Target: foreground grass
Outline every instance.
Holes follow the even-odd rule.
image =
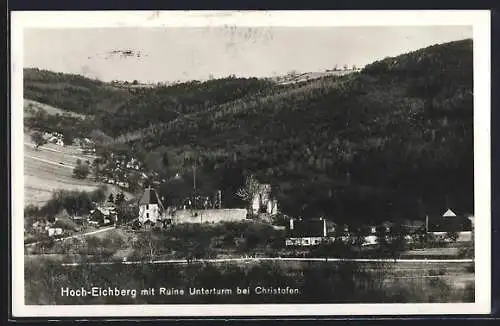
[[[442,271],[431,269],[423,269],[418,273],[404,270],[398,273],[398,267],[390,264],[378,264],[364,265],[349,263],[312,263],[292,264],[268,262],[248,265],[228,263],[215,265],[197,263],[183,266],[173,265],[90,265],[75,267],[65,267],[54,261],[48,261],[44,263],[25,261],[25,298],[27,304],[122,304],[167,303],[358,303],[415,303],[438,302],[472,302],[474,298],[474,288],[473,277],[462,286],[457,286],[455,279],[468,273],[464,271]],[[74,289],[98,287],[104,288],[135,289],[138,294],[134,297],[129,296],[69,297],[61,295],[61,288],[68,287]],[[266,287],[287,287],[299,290],[296,295],[259,295],[252,292],[257,286]],[[159,287],[181,289],[185,290],[185,295],[170,296],[160,295],[141,295],[140,290]],[[189,288],[202,288],[233,289],[232,295],[188,295]],[[239,295],[235,293],[237,287],[250,289],[250,295]]]

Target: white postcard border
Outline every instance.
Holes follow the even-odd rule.
[[[292,316],[325,315],[478,314],[490,313],[491,273],[490,141],[490,12],[486,10],[467,10],[423,11],[300,11],[246,12],[174,11],[168,12],[150,11],[98,11],[94,12],[20,11],[11,13],[11,126],[12,244],[12,312],[14,317],[105,317],[109,316],[122,317],[140,316],[147,317],[173,316],[178,317],[245,316]],[[475,231],[475,303],[415,304],[302,304],[188,305],[131,305],[27,306],[24,301],[24,277],[23,212],[24,208],[23,133],[23,28],[162,27],[190,27],[213,26],[401,26],[473,26],[474,68],[474,117]]]

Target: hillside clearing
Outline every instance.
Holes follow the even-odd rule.
[[[27,116],[31,116],[32,114],[30,108],[33,109],[37,110],[41,109],[44,110],[47,114],[52,115],[60,114],[61,115],[69,115],[69,116],[82,119],[86,117],[85,115],[66,110],[45,104],[32,100],[28,99],[24,99],[24,115]]]
[[[51,198],[53,191],[60,189],[68,190],[91,191],[95,190],[102,184],[94,182],[90,179],[80,180],[72,177],[73,172],[73,168],[76,164],[76,160],[81,159],[83,163],[87,160],[92,161],[93,156],[79,154],[75,148],[58,146],[51,144],[45,145],[35,150],[30,142],[29,136],[25,135],[24,156],[24,175],[25,205],[41,205]],[[107,185],[108,193],[121,191],[119,188],[113,185]],[[133,198],[132,194],[124,192],[126,199]]]

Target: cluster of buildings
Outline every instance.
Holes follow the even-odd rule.
[[[55,144],[59,146],[64,146],[71,145],[80,147],[80,151],[87,153],[91,153],[95,152],[95,142],[88,138],[77,138],[79,137],[73,139],[71,144],[65,143],[63,134],[56,132],[44,132],[42,135],[43,139],[49,143]]]
[[[163,204],[157,192],[151,187],[146,188],[139,202],[139,212],[138,221],[143,225],[148,225],[165,226],[165,224],[190,223],[215,223],[231,221],[241,221],[246,220],[251,216],[259,216],[264,215],[267,217],[272,216],[278,213],[278,207],[277,200],[272,197],[271,192],[271,186],[267,184],[259,185],[259,190],[255,193],[251,199],[251,205],[250,212],[245,208],[223,209],[221,201],[222,194],[220,190],[215,193],[213,201],[208,197],[196,196],[192,198],[187,198],[181,207],[172,207],[166,208]]]
[[[127,157],[123,155],[116,155],[111,153],[108,161],[101,166],[100,176],[101,174],[101,181],[108,184],[113,184],[125,189],[130,189],[130,182],[129,180],[131,172],[137,174],[137,186],[143,186],[144,182],[152,177],[142,172],[143,167],[139,160],[133,157]]]
[[[36,234],[44,234],[49,237],[66,236],[70,235],[75,232],[79,231],[86,225],[91,225],[97,227],[112,225],[118,221],[118,215],[116,211],[116,207],[113,203],[105,202],[106,203],[98,204],[94,203],[95,207],[86,216],[70,214],[66,209],[61,210],[54,218],[53,221],[37,221],[33,223],[31,231]]]
[[[53,133],[48,132],[44,132],[42,136],[44,140],[48,142],[48,143],[52,143],[57,145],[60,146],[65,146],[63,134],[55,132]]]
[[[411,235],[418,234],[426,235],[432,237],[433,241],[452,241],[451,236],[454,235],[453,241],[465,242],[473,240],[474,217],[455,214],[450,208],[445,213],[441,215],[427,216],[425,222],[421,221],[404,221],[398,231],[401,234],[394,234],[395,223],[385,222],[378,225],[367,225],[362,229],[358,228],[354,229],[346,225],[338,225],[323,218],[307,220],[297,219],[290,218],[287,228],[287,237],[285,241],[286,246],[313,246],[335,241],[340,240],[345,243],[355,243],[361,238],[361,246],[377,245],[383,236],[385,241],[390,242],[394,235],[400,236],[402,235],[407,243],[411,243],[415,239]]]
[[[77,138],[73,139],[73,145],[78,146],[80,146],[82,152],[87,153],[93,153],[96,151],[95,146],[96,145],[94,141],[90,139],[85,137],[86,138]]]

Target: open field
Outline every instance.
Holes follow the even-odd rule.
[[[29,146],[24,146],[24,161],[25,191],[24,198],[25,205],[31,204],[36,205],[42,204],[51,198],[52,192],[59,189],[92,191],[98,188],[99,184],[88,180],[79,180],[72,177],[73,169],[76,159],[70,155],[62,153],[50,152],[43,149],[36,150]]]
[[[92,181],[89,175],[89,179],[79,180],[72,177],[73,169],[76,164],[76,160],[81,159],[84,163],[87,159],[92,163],[93,156],[80,154],[77,148],[73,147],[63,147],[52,144],[46,144],[38,149],[34,149],[28,134],[25,134],[24,145],[24,173],[25,205],[31,204],[36,205],[40,205],[50,199],[53,191],[60,189],[70,190],[89,191],[97,189],[101,184]],[[120,190],[115,186],[107,185],[109,191],[116,192]],[[126,198],[132,198],[131,194],[125,193]]]

